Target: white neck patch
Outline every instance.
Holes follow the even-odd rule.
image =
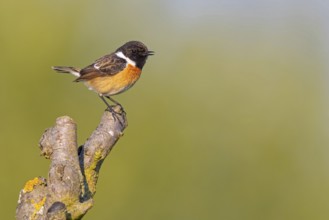
[[[115,53],[118,57],[119,57],[125,60],[126,60],[127,64],[129,64],[133,66],[136,66],[136,62],[127,57],[120,51]]]

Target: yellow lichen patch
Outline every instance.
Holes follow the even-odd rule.
[[[27,181],[23,189],[23,191],[24,193],[33,191],[34,187],[42,182],[37,176],[36,178],[35,178],[31,180]]]
[[[102,159],[102,152],[103,151],[99,150],[95,152],[92,164],[85,170],[85,174],[89,189],[92,193],[95,193],[96,189],[96,181],[94,181],[98,178],[94,178],[98,175],[95,170],[99,161]]]
[[[31,202],[35,209],[31,217],[31,219],[35,219],[37,214],[38,214],[38,213],[42,215],[43,214],[41,209],[42,209],[46,201],[46,197],[43,197],[42,200],[38,201],[40,202],[35,202],[32,198]]]
[[[79,202],[78,198],[72,196],[72,195],[66,194],[68,195],[63,195],[61,199],[61,203],[62,201],[66,206],[68,208],[75,204]]]
[[[46,200],[46,197],[42,197],[44,198],[39,202],[33,204],[35,208],[36,211],[39,211],[44,204]]]

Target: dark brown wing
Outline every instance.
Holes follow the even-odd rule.
[[[93,79],[93,78],[98,77],[113,75],[114,75],[124,69],[126,65],[126,61],[123,59],[119,57],[114,53],[110,54],[102,57],[98,59],[92,64],[84,68],[80,71],[80,77],[75,80],[76,82],[81,81]]]

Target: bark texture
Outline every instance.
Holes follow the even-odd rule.
[[[117,115],[106,110],[103,115],[100,123],[90,136],[86,143],[78,148],[76,126],[75,122],[69,117],[65,116],[57,118],[55,125],[44,132],[39,143],[42,155],[46,158],[51,160],[48,178],[37,177],[26,182],[24,188],[20,191],[17,209],[16,210],[16,219],[21,220],[44,220],[48,219],[53,220],[76,219],[81,219],[93,205],[93,197],[96,192],[96,186],[100,170],[102,163],[121,136],[127,125],[126,114],[119,105],[113,108],[117,113]]]

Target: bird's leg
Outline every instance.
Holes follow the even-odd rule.
[[[121,104],[109,96],[104,96],[107,98],[115,104],[120,106],[121,110],[124,112],[125,112],[124,109]]]
[[[112,113],[113,118],[116,120],[117,118],[117,114],[116,116],[117,112],[115,111],[114,110],[110,104],[108,103],[104,97],[105,96],[99,95],[99,96],[102,100],[107,106],[108,111]]]
[[[123,124],[118,117],[118,115],[116,114],[118,114],[109,103],[105,100],[104,95],[103,97],[100,93],[99,96],[102,100],[107,106],[109,108],[107,108],[110,113],[111,111],[112,117],[115,119],[113,120],[117,120],[118,118],[118,120],[121,125],[121,126],[125,126]],[[124,112],[122,108],[121,106],[121,108],[123,112]],[[122,106],[120,104],[118,105]]]
[[[111,106],[112,105],[108,105],[110,104],[105,100],[104,96],[103,96],[99,94],[99,96],[102,100],[107,106],[110,112],[111,111],[112,113],[113,110]]]

